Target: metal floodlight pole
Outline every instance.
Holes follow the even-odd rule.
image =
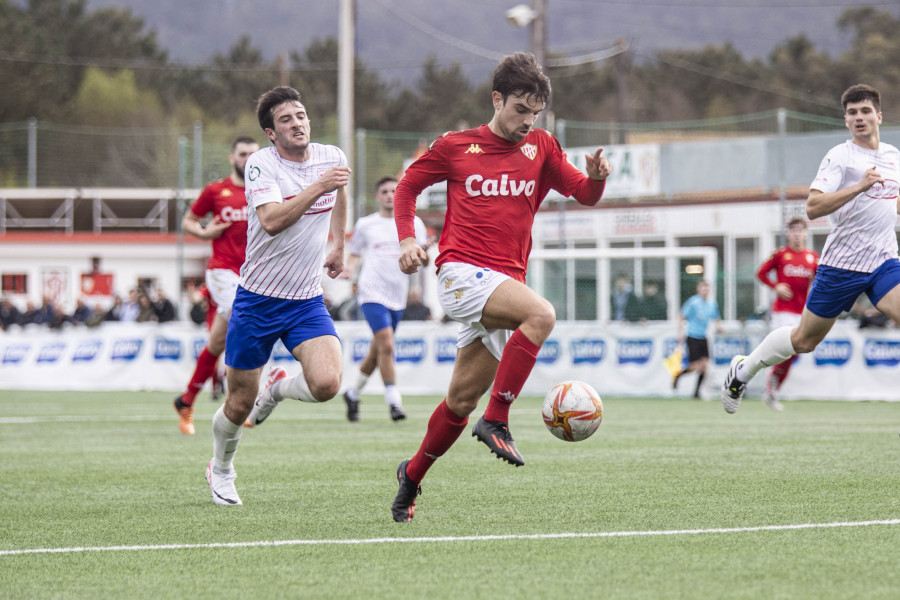
[[[183,315],[183,293],[182,286],[184,270],[184,235],[182,224],[185,206],[188,153],[188,140],[183,136],[179,136],[178,141],[178,190],[176,196],[176,218],[177,246],[176,255],[177,285],[178,293],[176,297],[176,308],[180,319]]]
[[[338,74],[338,113],[339,145],[347,157],[348,165],[354,165],[353,139],[354,135],[354,46],[355,42],[354,21],[354,0],[340,0],[339,27]],[[353,203],[349,202],[347,217],[350,224],[356,219]],[[360,187],[361,183],[357,178],[355,186]]]
[[[780,218],[778,238],[779,247],[783,246],[786,242],[785,233],[786,171],[786,125],[787,111],[783,108],[779,108],[777,112],[778,140],[778,174],[779,212]]]

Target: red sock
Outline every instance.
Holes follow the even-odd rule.
[[[504,348],[491,393],[489,402],[484,414],[485,420],[508,423],[510,405],[520,393],[523,386],[534,367],[540,347],[527,338],[518,328],[512,335]]]
[[[773,375],[777,377],[778,387],[780,388],[786,378],[793,363],[797,356],[795,356],[774,366],[772,370]]]
[[[182,395],[182,402],[186,405],[191,406],[200,390],[208,379],[212,376],[216,369],[218,356],[214,355],[209,351],[208,347],[206,346],[198,357],[195,369],[186,390]]]
[[[468,416],[460,417],[447,406],[446,399],[440,403],[431,416],[428,423],[426,434],[420,447],[407,466],[407,474],[414,482],[421,482],[428,470],[438,458],[444,454],[456,441],[468,423]]]

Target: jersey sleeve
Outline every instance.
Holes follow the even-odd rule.
[[[763,284],[771,288],[775,288],[775,282],[773,282],[769,276],[769,273],[778,267],[778,252],[774,252],[769,258],[760,265],[756,273],[757,279]]]
[[[836,146],[827,153],[820,164],[819,169],[815,178],[809,188],[825,193],[831,193],[839,190],[843,182],[844,168],[844,146]]]
[[[424,223],[420,217],[416,216],[414,219],[414,225],[416,242],[420,245],[424,245],[427,241],[427,231]]]
[[[601,199],[606,185],[606,180],[594,180],[578,169],[569,161],[557,138],[553,134],[547,133],[550,138],[550,144],[551,160],[549,161],[547,173],[551,187],[566,197],[574,197],[581,205],[593,206]]]
[[[214,202],[216,195],[213,184],[209,184],[202,190],[200,194],[190,207],[191,212],[198,217],[203,217],[215,210]]]
[[[433,184],[448,179],[449,165],[446,155],[447,142],[445,134],[436,139],[425,153],[417,159],[407,168],[396,189],[394,199],[394,210],[399,240],[416,236],[414,221],[416,206],[416,201],[420,193],[427,187]]]
[[[278,183],[276,179],[275,166],[270,160],[266,160],[265,155],[260,152],[256,152],[250,156],[245,167],[245,191],[248,205],[254,209],[264,204],[283,201]]]
[[[682,317],[686,320],[690,320],[693,315],[693,298],[689,298],[684,304],[681,309],[681,313]]]
[[[364,223],[361,219],[357,221],[347,246],[348,253],[354,255],[361,256],[365,247],[365,228]]]

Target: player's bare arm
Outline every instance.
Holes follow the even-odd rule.
[[[260,206],[256,209],[258,218],[262,227],[270,235],[276,235],[294,223],[323,195],[338,189],[343,188],[348,184],[351,171],[349,167],[343,166],[329,168],[324,175],[314,183],[295,196],[281,203],[272,202]],[[346,201],[342,210],[346,211]]]
[[[815,189],[811,189],[807,201],[807,217],[811,220],[831,214],[843,206],[859,194],[865,192],[876,184],[883,185],[885,180],[878,172],[874,166],[866,171],[863,177],[857,184],[835,192],[826,193]]]
[[[347,190],[346,185],[337,188],[336,195],[336,200],[332,211],[330,223],[332,236],[333,240],[332,247],[326,257],[324,265],[330,278],[335,279],[344,271],[345,241],[346,229]]]
[[[185,215],[182,222],[182,230],[186,233],[203,240],[210,240],[219,238],[227,228],[231,227],[231,222],[227,222],[220,219],[218,215],[214,216],[204,227],[201,223],[200,218],[191,211],[188,211]]]
[[[348,280],[353,279],[357,271],[360,261],[360,255],[354,254],[350,254],[347,261],[344,269],[337,278],[344,280]]]
[[[400,270],[407,274],[412,274],[418,272],[418,267],[427,265],[428,256],[425,250],[417,244],[414,237],[408,237],[400,240],[401,252],[399,262]]]
[[[595,180],[605,180],[611,173],[611,166],[607,158],[602,155],[604,149],[601,147],[596,150],[593,155],[585,154],[586,162],[586,170],[589,177]]]

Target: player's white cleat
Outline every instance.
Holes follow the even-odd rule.
[[[723,407],[726,413],[733,414],[738,410],[744,392],[746,388],[746,383],[740,381],[736,375],[737,367],[747,356],[737,355],[731,360],[729,369],[723,384],[721,395]]]
[[[276,400],[271,394],[270,389],[274,383],[287,377],[286,371],[280,367],[275,367],[270,371],[265,388],[257,397],[245,423],[245,426],[254,427],[261,424],[279,404],[281,400]]]
[[[233,468],[229,473],[222,473],[213,467],[213,462],[209,461],[206,471],[206,478],[209,484],[214,503],[220,505],[242,505],[241,500],[236,491],[234,483],[236,476],[236,472]]]

